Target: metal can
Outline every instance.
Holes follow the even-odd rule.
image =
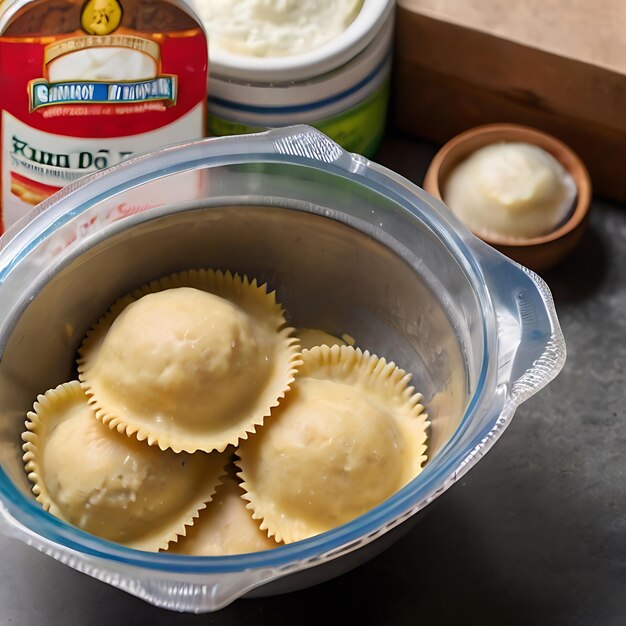
[[[150,151],[172,144],[203,137],[206,133],[206,111],[208,62],[206,34],[191,8],[181,0],[4,0],[0,5],[0,209],[0,233],[26,215],[34,206],[67,184],[86,174],[112,166],[136,154]]]

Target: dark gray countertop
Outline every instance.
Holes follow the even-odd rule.
[[[569,351],[566,366],[554,382],[520,407],[507,431],[484,459],[438,500],[424,519],[383,554],[350,573],[310,589],[272,598],[240,600],[216,613],[194,616],[159,610],[123,592],[81,574],[22,544],[0,536],[0,626],[137,624],[318,625],[341,620],[349,624],[440,625],[470,623],[535,626],[580,625],[623,626],[626,622],[626,239],[626,206],[595,198],[585,239],[564,263],[543,275],[552,289]],[[390,137],[383,145],[375,159],[420,184],[435,147],[407,139]]]

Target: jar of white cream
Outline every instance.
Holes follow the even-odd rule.
[[[190,0],[208,33],[210,70],[208,108],[208,131],[212,136],[247,133],[300,123],[305,123],[316,127],[349,151],[372,157],[384,133],[389,91],[394,10],[394,0],[217,0]]]

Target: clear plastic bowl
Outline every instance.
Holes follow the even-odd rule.
[[[357,155],[349,154],[311,127],[298,126],[255,135],[203,140],[135,158],[106,172],[85,178],[59,192],[0,238],[0,526],[4,532],[81,571],[157,605],[180,611],[205,612],[221,608],[241,596],[281,593],[329,579],[374,556],[412,526],[426,507],[480,460],[507,427],[518,405],[553,379],[564,365],[565,347],[550,293],[542,280],[478,240],[439,202],[402,177]],[[305,541],[254,554],[218,557],[192,557],[137,551],[94,537],[47,514],[34,500],[21,461],[20,437],[26,413],[39,393],[73,377],[75,352],[87,328],[119,294],[162,274],[192,267],[222,267],[268,280],[291,315],[291,324],[353,335],[361,347],[391,359],[414,375],[414,383],[423,394],[430,417],[429,459],[422,473],[394,496],[352,522]]]

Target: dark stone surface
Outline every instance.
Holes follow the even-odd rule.
[[[553,291],[569,351],[566,366],[554,382],[521,406],[506,432],[485,458],[441,498],[419,524],[384,553],[363,566],[332,581],[296,593],[264,599],[243,599],[216,613],[198,616],[177,614],[157,609],[120,591],[78,573],[23,545],[0,536],[0,623],[23,626],[40,625],[124,624],[307,625],[332,623],[414,625],[463,624],[545,626],[568,625],[621,626],[626,623],[626,271],[626,207],[595,198],[589,227],[581,244],[563,264],[543,275]],[[388,138],[375,159],[420,184],[435,147],[399,138]]]

